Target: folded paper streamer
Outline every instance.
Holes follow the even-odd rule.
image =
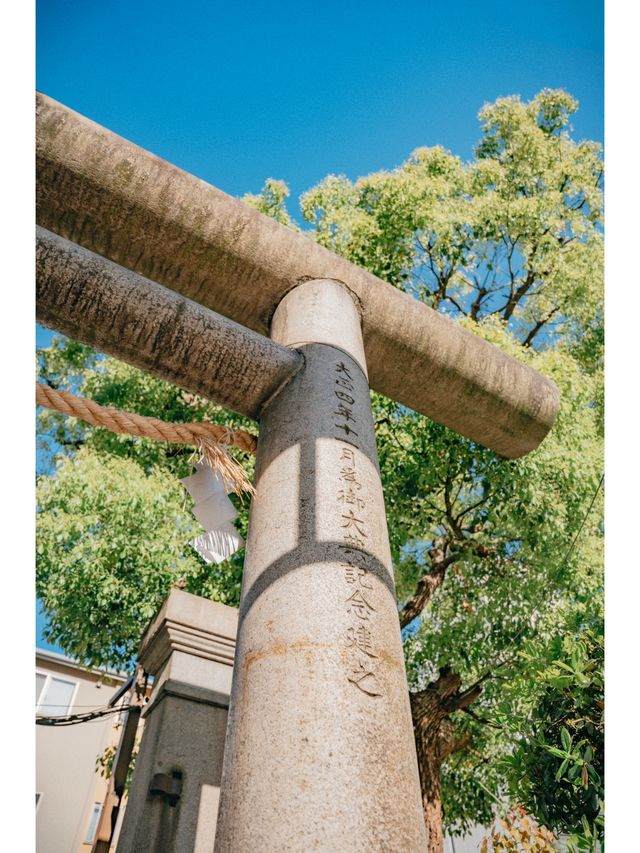
[[[203,463],[195,463],[196,473],[181,480],[182,484],[189,493],[196,503],[202,501],[216,493],[228,494],[230,490],[225,488],[222,478],[217,474],[207,465]]]
[[[196,503],[204,500],[212,495],[219,494],[228,495],[231,489],[225,486],[223,479],[217,474],[204,462],[196,462],[195,467],[196,473],[180,481]]]
[[[190,543],[194,548],[207,563],[215,562],[219,564],[245,546],[244,540],[238,533],[231,522],[226,522],[220,527],[201,535]]]
[[[231,523],[237,516],[237,511],[227,496],[228,491],[222,478],[206,464],[197,463],[195,474],[181,480],[185,488],[195,501],[193,509],[194,514],[206,532],[190,543],[207,563],[215,562],[219,563],[226,559],[242,547],[244,542]]]
[[[224,492],[221,494],[214,494],[202,501],[198,502],[194,505],[192,510],[197,519],[205,530],[217,529],[222,524],[226,522],[233,521],[237,516],[237,512],[234,506]]]

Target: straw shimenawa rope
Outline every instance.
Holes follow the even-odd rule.
[[[202,422],[172,423],[149,417],[101,406],[89,399],[36,382],[36,403],[45,407],[83,420],[95,426],[105,428],[118,434],[127,434],[167,442],[195,445],[206,462],[219,473],[225,483],[237,493],[244,491],[254,494],[254,489],[240,465],[230,456],[227,447],[233,445],[246,452],[256,454],[256,438],[243,430],[233,430],[219,425]]]

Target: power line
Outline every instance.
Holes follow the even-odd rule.
[[[69,703],[60,703],[42,702],[39,707],[46,708],[56,708],[61,707],[65,709],[69,707]],[[79,704],[73,703],[72,707],[77,708],[89,708],[93,710],[101,710],[108,706],[96,706],[95,703],[87,704]]]
[[[91,721],[111,714],[120,713],[127,710],[129,706],[126,704],[115,707],[107,707],[88,712],[63,716],[50,716],[36,715],[36,725],[57,726],[68,726]]]

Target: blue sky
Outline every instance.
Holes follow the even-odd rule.
[[[37,89],[234,196],[259,190],[267,176],[286,180],[292,191],[290,211],[297,216],[297,196],[330,173],[343,173],[351,178],[400,164],[417,146],[441,144],[468,160],[479,135],[477,112],[484,103],[512,93],[529,99],[544,87],[565,88],[581,102],[574,124],[575,137],[603,140],[603,7],[592,0],[537,0],[533,2],[371,2],[225,2],[186,0],[179,6],[162,0],[37,0]],[[37,328],[37,345],[48,345],[51,334]],[[38,617],[39,646],[43,619]]]
[[[602,3],[591,0],[538,0],[529,3],[497,2],[338,2],[223,2],[122,0],[38,0],[37,85],[41,91],[235,196],[258,190],[267,176],[288,181],[293,199],[329,173],[344,173],[352,178],[401,163],[416,146],[441,144],[468,159],[478,136],[477,113],[483,103],[515,92],[528,99],[543,87],[566,87],[582,104],[574,125],[577,136],[603,140],[603,38]]]

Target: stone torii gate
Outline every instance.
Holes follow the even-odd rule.
[[[369,397],[369,386],[509,458],[519,457],[537,447],[552,426],[559,402],[554,383],[373,275],[44,96],[38,94],[37,145],[37,310],[39,322],[260,421],[253,506],[246,551],[233,682],[215,850],[219,853],[299,851],[425,851],[426,844],[417,767],[392,568]]]

